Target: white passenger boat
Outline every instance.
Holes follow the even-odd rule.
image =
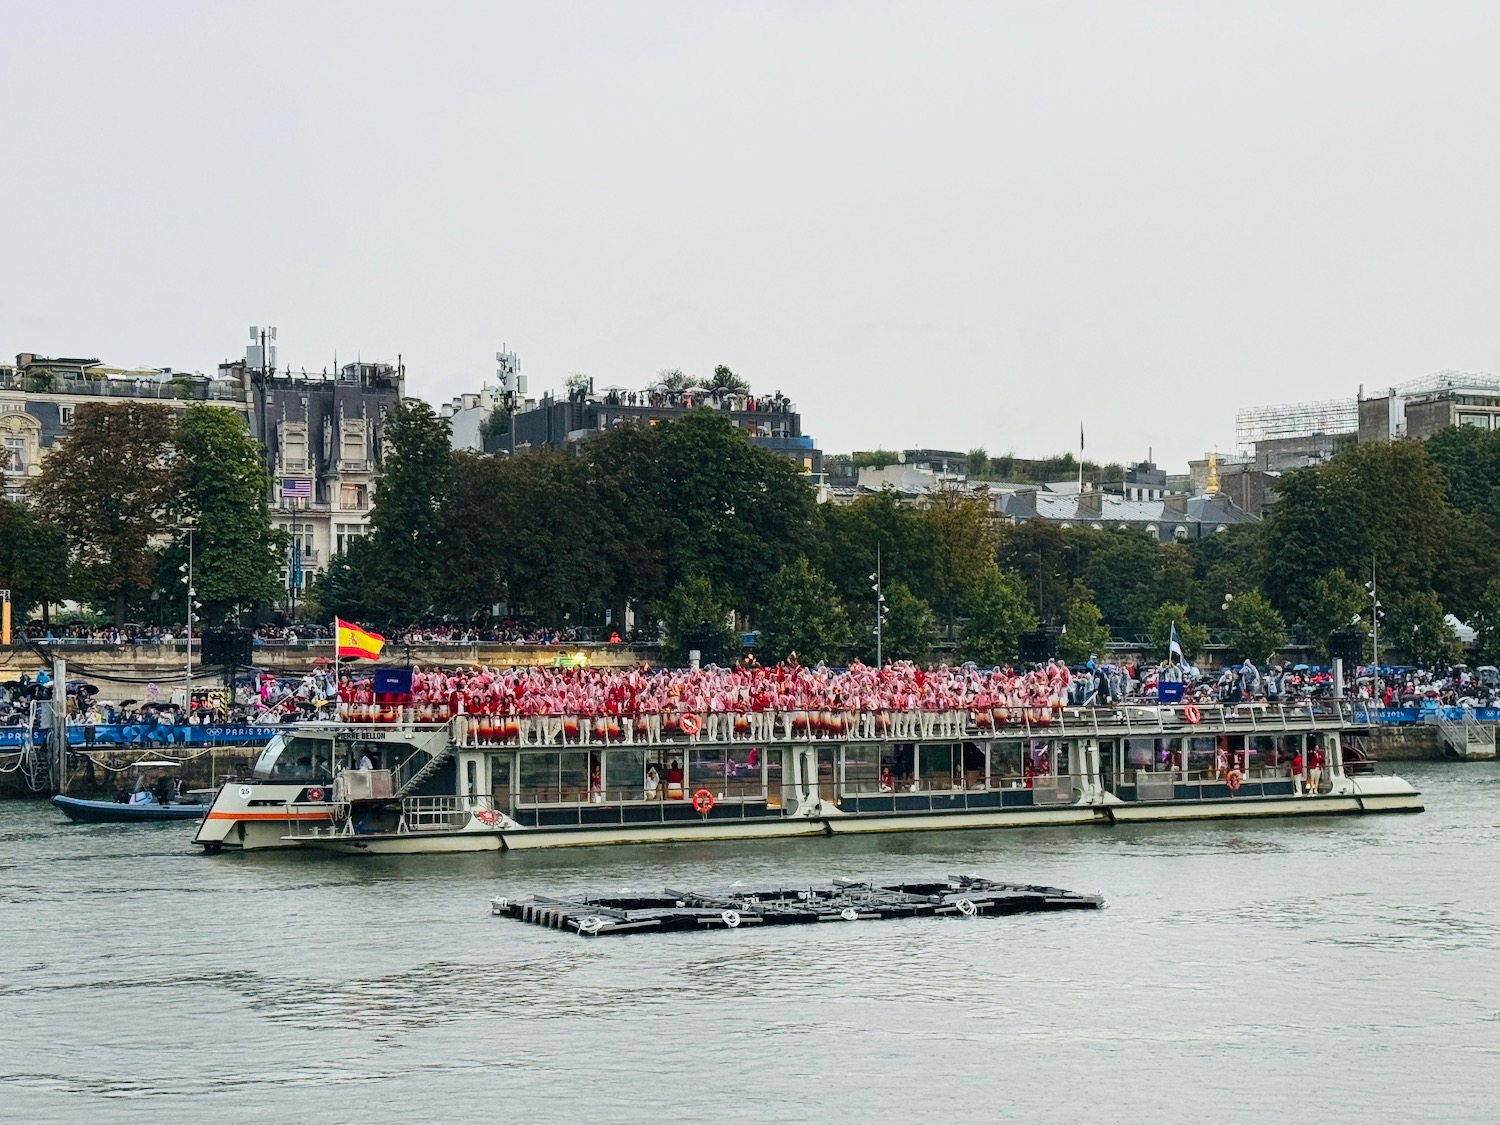
[[[1349,704],[1245,705],[1234,707],[1133,707],[987,712],[795,712],[682,718],[672,724],[593,719],[456,717],[441,723],[413,721],[421,714],[401,709],[391,722],[305,723],[286,729],[267,746],[249,778],[224,782],[195,839],[208,850],[291,848],[374,854],[445,852],[935,830],[1423,811],[1419,793],[1400,777],[1363,772],[1363,714]]]

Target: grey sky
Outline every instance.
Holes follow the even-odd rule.
[[[318,370],[338,358],[406,358],[412,391],[437,400],[492,377],[494,350],[508,341],[537,391],[581,370],[603,384],[641,385],[665,366],[706,374],[719,361],[797,402],[825,450],[920,444],[1039,455],[1075,448],[1082,419],[1091,456],[1179,463],[1210,447],[1231,448],[1236,405],[1341,395],[1446,368],[1500,370],[1500,208],[1496,205],[1499,7],[1492,4],[744,4],[0,3],[0,128],[8,169],[0,184],[5,269],[0,274],[0,355],[24,350],[204,370],[242,350],[247,324],[278,324],[284,360]]]

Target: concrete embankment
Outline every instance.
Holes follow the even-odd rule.
[[[120,792],[134,788],[140,772],[133,765],[139,761],[157,761],[168,758],[180,763],[170,769],[149,770],[152,779],[163,773],[181,782],[182,790],[214,788],[227,777],[248,777],[260,747],[222,746],[218,747],[172,748],[117,748],[69,751],[66,777],[61,791],[71,796],[92,799],[114,799]],[[12,769],[19,755],[10,751],[0,755],[0,777],[0,798],[34,797],[41,796],[32,791],[23,772]]]

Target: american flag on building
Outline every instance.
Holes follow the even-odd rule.
[[[284,479],[281,483],[281,492],[284,499],[303,499],[312,500],[312,481],[308,479]]]

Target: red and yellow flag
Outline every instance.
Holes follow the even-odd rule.
[[[365,630],[355,625],[336,618],[335,622],[337,654],[339,658],[362,658],[377,659],[386,640],[383,636]]]

